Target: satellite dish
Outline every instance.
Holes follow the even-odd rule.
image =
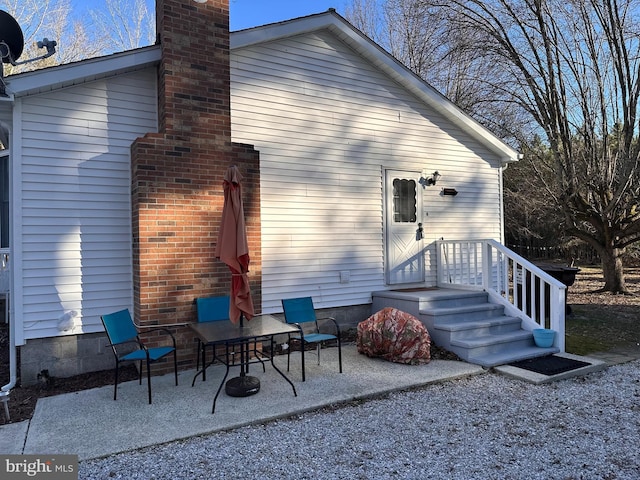
[[[56,40],[49,40],[45,38],[37,43],[38,48],[46,48],[47,53],[38,57],[19,62],[16,60],[21,56],[24,46],[24,39],[22,31],[16,20],[7,12],[0,10],[0,57],[2,61],[0,64],[0,97],[7,97],[6,90],[7,85],[4,79],[3,64],[8,63],[14,66],[20,65],[47,58],[55,53],[57,44]]]
[[[24,39],[22,31],[17,21],[7,12],[0,10],[0,53],[3,63],[11,63],[16,60],[21,56],[24,46]]]

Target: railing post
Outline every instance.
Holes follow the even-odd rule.
[[[482,267],[483,289],[489,291],[491,288],[491,284],[490,280],[491,274],[491,247],[488,242],[482,241],[481,245],[482,253]]]
[[[436,286],[441,287],[443,282],[441,281],[443,268],[444,268],[443,264],[442,255],[443,244],[440,240],[436,240],[436,245]]]
[[[561,287],[551,286],[550,291],[550,310],[549,314],[550,320],[550,328],[556,332],[554,344],[561,352],[565,352],[565,330],[566,312],[565,295],[566,285]],[[560,306],[564,308],[557,308]]]

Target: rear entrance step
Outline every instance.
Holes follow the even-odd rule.
[[[531,346],[527,348],[507,349],[502,349],[501,351],[480,355],[475,357],[471,356],[466,360],[470,363],[476,364],[486,368],[495,367],[533,358],[559,353],[559,349],[554,347],[550,348],[542,348]]]
[[[495,367],[495,371],[506,376],[535,384],[542,384],[583,375],[603,370],[607,368],[607,363],[599,359],[569,354],[570,353],[558,353],[553,356],[579,361],[585,363],[586,365],[556,374],[546,374],[532,371],[506,364]]]

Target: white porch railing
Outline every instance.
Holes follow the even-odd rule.
[[[484,290],[489,294],[490,301],[504,305],[508,314],[522,318],[522,328],[529,330],[536,328],[550,328],[556,332],[554,346],[565,352],[565,330],[566,286],[527,260],[513,252],[498,242],[490,240],[452,241],[440,240],[436,242],[437,248],[437,282],[439,287]]]

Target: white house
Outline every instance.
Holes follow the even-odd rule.
[[[322,14],[231,34],[232,137],[235,141],[252,144],[261,154],[261,183],[263,282],[263,311],[278,312],[282,296],[312,295],[319,306],[330,307],[370,303],[371,292],[400,284],[436,286],[435,239],[503,238],[502,171],[506,164],[516,160],[519,155],[332,11]],[[437,171],[442,176],[432,187],[425,183]],[[456,189],[458,196],[444,196],[444,187]],[[416,232],[422,222],[423,239],[416,241]]]
[[[265,313],[281,313],[281,298],[312,295],[316,307],[355,312],[349,320],[356,324],[370,308],[374,290],[437,285],[436,239],[492,239],[500,243],[503,235],[502,172],[519,155],[333,11],[230,33],[231,141],[252,146],[259,154],[260,252],[252,252],[261,278],[261,303],[256,309]],[[100,315],[126,306],[135,312],[141,302],[134,294],[136,277],[132,238],[132,142],[159,129],[159,66],[164,58],[160,45],[7,77],[7,97],[0,99],[0,122],[9,129],[9,146],[0,153],[3,196],[0,228],[1,247],[10,260],[10,315],[17,345],[21,347],[23,382],[45,368],[60,376],[109,367]],[[175,322],[189,322],[191,291],[176,298]]]

